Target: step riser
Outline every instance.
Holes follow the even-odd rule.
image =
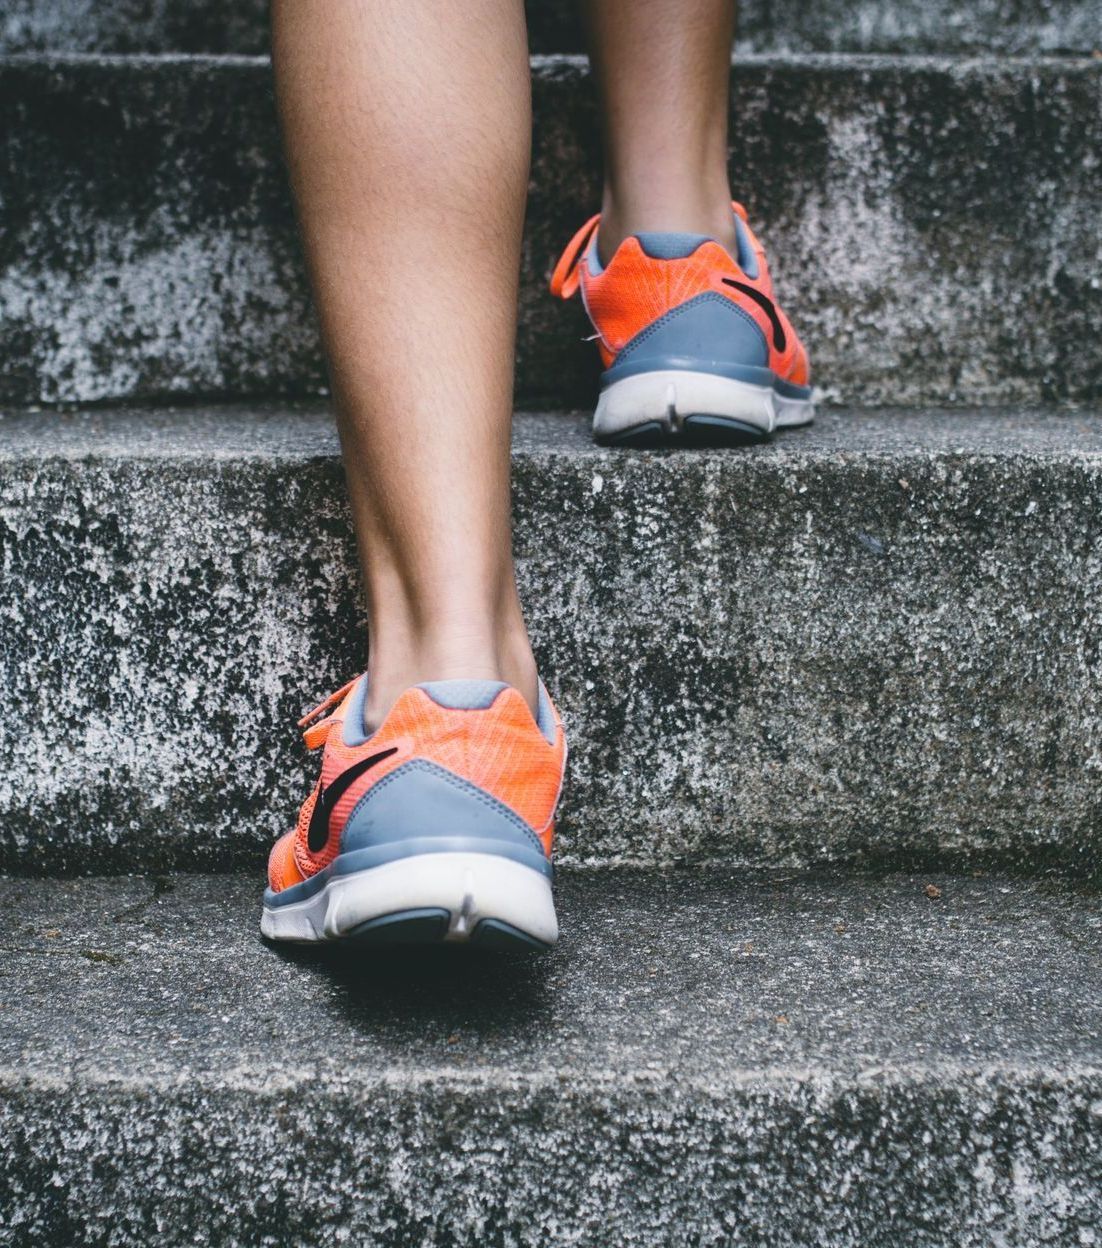
[[[1029,55],[1041,52],[1091,51],[1098,46],[1102,6],[1095,0],[1018,0],[1010,6],[994,0],[962,6],[949,0],[823,0],[811,6],[803,0],[742,0],[739,6],[739,48],[751,52],[1006,52]],[[195,0],[185,5],[160,0],[139,4],[98,0],[7,0],[5,17],[0,18],[0,52],[55,51],[121,53],[264,53],[268,45],[267,0],[241,0],[230,7],[213,0]],[[531,48],[536,52],[577,52],[583,47],[574,0],[527,0]]]
[[[1102,293],[1097,285],[1102,246],[1097,227],[1102,168],[1094,157],[1102,142],[1102,65],[867,61],[859,66],[827,59],[797,63],[759,62],[740,67],[733,96],[735,185],[767,237],[782,298],[811,346],[817,379],[831,397],[865,403],[960,402],[1089,397],[1102,391]],[[0,282],[0,347],[6,362],[0,400],[71,402],[147,396],[316,392],[323,379],[278,152],[266,65],[260,62],[8,63],[0,69],[0,110],[11,121],[0,137],[6,233]],[[588,81],[580,61],[537,62],[535,152],[522,288],[518,386],[521,394],[564,404],[593,402],[598,364],[580,308],[564,309],[546,294],[545,277],[559,250],[598,200],[596,125]]]
[[[514,465],[520,579],[542,666],[569,720],[573,763],[560,832],[563,860],[665,862],[682,857],[746,861],[929,860],[985,854],[1026,864],[1054,854],[1087,870],[1098,861],[1098,770],[1102,762],[1102,600],[1102,463],[1099,458],[908,451],[906,428],[882,455],[776,453],[666,457],[568,452],[574,426],[563,423],[564,453],[518,451]],[[2,722],[0,867],[24,871],[252,864],[290,823],[314,773],[292,725],[302,710],[363,665],[353,545],[331,440],[319,455],[204,456],[200,437],[196,457],[7,463],[0,488]]]
[[[527,1245],[610,1242],[632,1246],[723,1245],[727,1248],[796,1248],[824,1241],[837,1248],[899,1243],[918,1248],[983,1248],[997,1238],[1007,1248],[1031,1248],[1040,1243],[1077,1244],[1102,1218],[1096,1143],[1102,1079],[976,1077],[963,1075],[955,1082],[856,1080],[835,1086],[793,1080],[773,1091],[766,1080],[732,1088],[671,1087],[664,1077],[604,1087],[554,1082],[517,1089],[402,1077],[342,1096],[315,1095],[302,1087],[253,1096],[221,1088],[148,1094],[109,1087],[36,1093],[0,1087],[0,1194],[22,1243],[147,1245],[152,1224],[161,1244],[192,1243],[198,1228],[206,1242],[265,1244],[319,1243],[338,1233],[359,1244]],[[191,1186],[182,1181],[180,1158],[201,1158],[207,1181]]]

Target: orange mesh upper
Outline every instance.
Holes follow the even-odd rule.
[[[678,259],[656,259],[648,256],[634,235],[626,238],[602,272],[593,274],[587,261],[588,245],[599,224],[599,217],[593,217],[577,233],[558,262],[551,278],[552,293],[568,299],[580,287],[588,314],[599,336],[599,348],[604,366],[610,367],[621,350],[644,329],[674,308],[703,293],[716,292],[729,299],[758,324],[770,348],[769,367],[783,379],[806,385],[809,378],[807,353],[783,311],[774,304],[785,334],[784,350],[775,348],[769,315],[753,298],[723,283],[727,276],[757,289],[773,301],[773,285],[762,246],[747,224],[747,232],[758,262],[758,277],[751,279],[721,244],[707,241],[690,256]],[[746,221],[745,208],[735,203],[734,210]]]
[[[295,860],[294,843],[296,833],[292,831],[279,838],[273,847],[269,858],[268,871],[269,881],[274,891],[281,891],[303,881],[304,877],[300,871]]]
[[[442,707],[416,686],[402,693],[377,732],[363,745],[346,746],[342,738],[343,721],[354,690],[349,690],[336,713],[314,729],[329,726],[322,759],[321,782],[327,785],[358,759],[392,748],[397,750],[348,787],[337,802],[330,819],[330,837],[319,854],[310,853],[307,836],[309,823],[318,792],[317,785],[302,806],[295,831],[280,840],[273,849],[269,869],[270,886],[277,891],[310,876],[330,863],[339,851],[341,831],[357,803],[371,787],[411,758],[430,760],[469,781],[508,806],[532,828],[550,856],[553,837],[553,817],[565,764],[565,737],[556,711],[554,745],[548,742],[536,724],[525,700],[516,689],[505,688],[485,710],[459,710]]]

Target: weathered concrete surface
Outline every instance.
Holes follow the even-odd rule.
[[[237,0],[229,5],[217,0],[10,0],[6,0],[0,20],[0,50],[6,53],[49,52],[125,54],[201,53],[218,54],[260,54],[269,51],[268,0]]]
[[[993,857],[1025,866],[1055,855],[1087,873],[1102,863],[1102,415],[830,413],[815,429],[746,453],[629,454],[595,449],[579,418],[521,416],[515,455],[516,544],[522,587],[543,670],[568,719],[573,753],[560,839],[564,861],[723,859],[743,862],[942,861]],[[363,666],[363,646],[353,549],[334,435],[318,410],[229,408],[187,413],[107,411],[84,417],[11,416],[0,424],[0,862],[10,870],[44,871],[254,863],[291,820],[313,774],[293,726],[298,714]]]
[[[738,47],[745,52],[1005,52],[1028,55],[1043,52],[1090,52],[1102,41],[1102,4],[1097,0],[973,0],[965,6],[953,0],[818,0],[741,0]],[[93,0],[7,0],[0,21],[0,51],[10,52],[205,53],[264,53],[268,45],[267,0],[240,0],[232,6],[213,0]],[[536,52],[579,52],[583,46],[575,0],[526,0],[531,48]]]
[[[256,391],[319,387],[321,370],[275,129],[267,64],[240,60],[171,62],[114,60],[6,64],[0,71],[0,110],[7,122],[0,137],[3,234],[0,238],[0,353],[6,361],[0,395],[65,400],[156,393]]]
[[[541,962],[391,954],[342,958],[277,954],[258,940],[258,877],[0,883],[6,926],[0,1041],[0,1216],[8,1245],[149,1244],[187,1244],[440,1246],[551,1245],[758,1248],[1082,1248],[1102,1222],[1102,904],[1049,883],[927,876],[864,879],[611,872],[559,878],[563,944]]]
[[[1102,61],[964,61],[825,57],[741,63],[732,96],[734,184],[769,243],[782,298],[811,347],[817,378],[828,397],[858,403],[983,402],[1089,398],[1102,392],[1102,235],[1097,228],[1102,183]],[[314,392],[323,381],[276,142],[267,64],[261,60],[115,59],[9,61],[0,68],[0,181],[5,229],[0,245],[0,397],[11,402],[105,400],[113,397]],[[581,311],[558,306],[545,291],[546,275],[567,238],[598,201],[597,129],[586,70],[577,59],[535,59],[535,151],[523,271],[518,381],[523,397],[568,404],[592,402],[597,361]]]
[[[1090,52],[1102,45],[1102,4],[1097,0],[970,0],[966,5],[954,0],[817,0],[740,0],[740,46],[749,51],[939,53],[1004,53],[1030,55],[1041,53]]]

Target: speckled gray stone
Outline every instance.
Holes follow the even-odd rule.
[[[1102,6],[1098,0],[973,0],[964,6],[952,0],[817,0],[740,0],[738,48],[748,52],[807,51],[850,52],[1089,52],[1099,46],[1102,29]],[[240,0],[230,5],[211,0],[7,0],[0,21],[0,52],[125,52],[262,53],[268,44],[267,0]],[[579,52],[583,45],[575,0],[526,0],[531,48],[536,52]]]
[[[520,416],[513,469],[521,587],[543,671],[568,720],[573,755],[560,830],[564,861],[941,862],[994,858],[1023,865],[1057,856],[1085,874],[1100,867],[1102,723],[1102,418],[1100,414],[831,412],[813,429],[748,452],[632,453],[596,449],[579,417]],[[300,713],[363,666],[364,648],[353,548],[334,433],[317,408],[229,408],[189,412],[107,411],[81,416],[7,416],[0,430],[0,864],[19,871],[126,869],[140,866],[252,864],[290,823],[314,773],[293,725]]]
[[[1102,235],[1097,227],[1102,194],[1102,62],[807,57],[740,62],[732,95],[734,184],[769,246],[782,299],[810,345],[817,380],[825,398],[856,403],[984,402],[1087,398],[1102,392]],[[323,379],[278,152],[266,61],[238,58],[8,60],[0,66],[0,162],[5,230],[0,243],[0,399],[77,402],[123,397],[316,392]],[[518,385],[527,402],[591,403],[598,363],[580,307],[563,308],[546,293],[546,277],[562,246],[598,202],[597,124],[583,61],[545,56],[534,61],[535,146],[522,284]]]
[[[0,883],[6,934],[0,969],[0,1222],[7,1245],[348,1244],[394,1248],[545,1248],[556,1245],[686,1248],[1083,1248],[1102,1221],[1102,906],[1053,882],[920,876],[873,879],[711,873],[659,875],[616,872],[564,875],[558,886],[563,944],[541,962],[391,954],[338,957],[272,951],[257,936],[258,877]]]
[[[739,0],[740,47],[750,51],[896,52],[1005,53],[1030,55],[1038,53],[1091,52],[1102,44],[1102,4],[1097,0],[970,0],[965,4],[951,0],[777,0]]]

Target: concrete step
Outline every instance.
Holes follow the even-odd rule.
[[[1102,62],[808,57],[740,62],[732,97],[734,183],[769,243],[782,298],[811,346],[818,382],[835,401],[896,404],[1030,402],[1043,399],[1087,399],[1102,393],[1102,237],[1096,225],[1102,190]],[[123,398],[316,392],[322,373],[278,151],[266,61],[240,58],[90,58],[9,60],[0,64],[0,153],[5,231],[0,246],[0,401],[88,402]],[[535,151],[521,303],[518,388],[525,402],[572,405],[592,402],[597,360],[582,311],[557,305],[545,291],[545,278],[562,245],[598,201],[597,127],[584,62],[554,56],[535,60]]]
[[[1102,43],[1102,4],[1097,0],[982,0],[963,6],[948,0],[823,0],[811,6],[803,0],[742,0],[739,6],[739,49],[744,52],[961,52],[1030,54],[1093,51]],[[196,53],[264,54],[268,46],[267,0],[241,0],[230,6],[214,0],[193,0],[185,4],[158,0],[7,0],[0,21],[0,52]],[[575,0],[527,0],[530,44],[535,53],[579,52],[583,45]]]
[[[544,673],[569,722],[573,761],[561,825],[564,862],[723,860],[747,863],[1065,861],[1081,874],[1099,870],[1102,711],[1102,414],[871,412],[830,412],[814,429],[748,452],[618,453],[593,447],[581,417],[519,416],[514,460],[517,555],[524,598]],[[293,724],[302,711],[363,667],[363,643],[354,556],[335,436],[318,408],[273,407],[7,416],[0,425],[0,866],[23,873],[256,864],[291,820],[315,773]]]
[[[1089,1246],[1102,1222],[1102,1036],[1102,902],[1047,881],[947,876],[823,877],[609,872],[559,877],[563,943],[542,962],[376,953],[339,957],[275,952],[258,939],[259,880],[256,876],[0,882],[6,924],[0,1052],[0,1201],[8,1245],[149,1245],[218,1244],[270,1245],[347,1243],[394,1248],[621,1244],[628,1248],[1028,1248]]]

